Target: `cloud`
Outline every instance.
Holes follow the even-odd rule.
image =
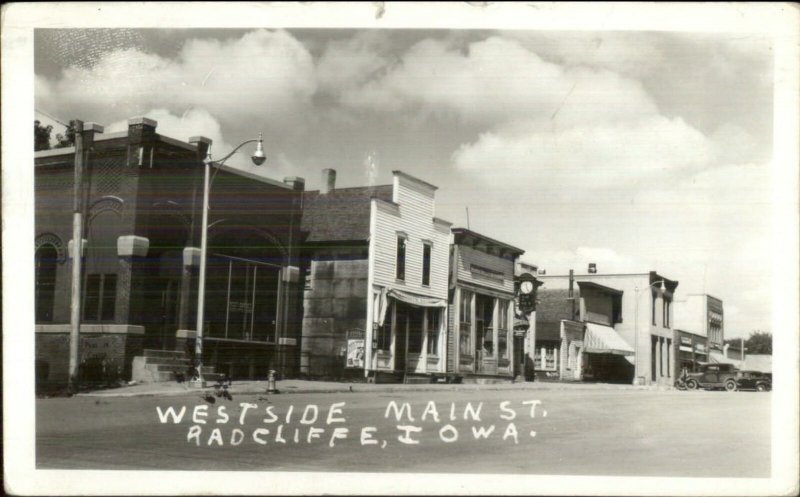
[[[518,181],[550,189],[576,189],[589,193],[598,188],[637,184],[655,175],[666,173],[671,174],[709,164],[713,159],[714,152],[711,142],[679,118],[671,119],[654,115],[645,119],[590,125],[580,125],[565,129],[541,130],[535,124],[528,126],[523,125],[484,133],[475,142],[462,145],[453,155],[453,162],[458,169],[471,174],[511,177]]]
[[[151,109],[165,109],[177,115],[196,107],[204,108],[222,122],[229,125],[255,118],[273,122],[277,126],[285,126],[305,109],[316,89],[312,57],[300,42],[284,31],[257,30],[227,41],[193,39],[187,41],[175,59],[168,59],[133,48],[114,50],[97,59],[91,66],[76,65],[65,68],[58,80],[36,77],[36,102],[56,115],[68,116],[79,115],[86,120],[105,122],[142,115]]]
[[[603,274],[646,272],[652,267],[649,262],[626,254],[621,254],[610,248],[604,247],[589,247],[581,246],[573,250],[547,251],[538,253],[536,260],[532,262],[548,272],[546,274],[567,274],[570,269],[574,269],[578,274],[587,273],[588,263],[595,263],[599,272]]]
[[[191,136],[204,136],[213,140],[213,149],[227,150],[223,138],[220,123],[207,111],[203,109],[191,109],[179,116],[174,115],[164,108],[145,112],[143,116],[157,121],[157,133],[187,142]],[[128,129],[127,118],[113,123],[107,126],[105,132],[110,133],[124,131]]]
[[[327,44],[325,49],[316,66],[316,75],[320,90],[337,96],[346,91],[350,91],[364,84],[389,65],[390,59],[386,51],[388,47],[387,38],[380,30],[370,30],[359,33],[348,39],[333,41]]]
[[[396,111],[403,108],[418,109],[455,116],[468,122],[490,125],[521,120],[559,126],[567,126],[580,123],[618,121],[652,113],[656,110],[653,102],[636,81],[624,78],[611,71],[581,67],[567,68],[546,61],[514,40],[496,37],[468,44],[464,51],[446,41],[425,39],[412,47],[380,77],[341,94],[344,105],[381,111]]]
[[[502,35],[517,40],[527,48],[538,53],[545,59],[568,67],[581,66],[598,69],[606,69],[630,77],[639,78],[654,71],[663,63],[664,54],[658,44],[658,35],[638,32],[557,32],[509,31]]]

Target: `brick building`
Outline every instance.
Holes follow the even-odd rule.
[[[94,135],[86,156],[83,191],[85,230],[81,251],[84,258],[80,350],[81,375],[89,377],[152,380],[170,379],[173,369],[192,360],[196,316],[203,180],[203,161],[211,141],[201,137],[186,143],[156,133],[157,122],[144,118],[130,119],[126,132]],[[222,166],[216,175],[210,191],[209,238],[204,363],[237,377],[262,376],[271,368],[290,374],[296,369],[296,346],[300,311],[298,295],[296,242],[299,238],[300,200],[304,181],[296,179],[279,182]],[[36,339],[37,377],[40,384],[65,382],[67,377],[70,309],[72,213],[75,147],[36,152],[35,157]]]

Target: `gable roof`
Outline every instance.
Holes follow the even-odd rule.
[[[346,188],[335,189],[326,194],[315,191],[305,191],[303,197],[303,213],[301,230],[308,233],[307,242],[341,241],[365,241],[369,238],[370,208],[371,198],[377,198],[391,203],[393,189],[392,185],[380,185],[378,186]]]

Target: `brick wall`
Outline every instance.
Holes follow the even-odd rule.
[[[82,382],[97,385],[118,380],[129,380],[131,376],[131,365],[133,357],[142,353],[142,336],[137,334],[119,333],[93,333],[80,335],[80,345],[79,374]],[[36,371],[37,389],[45,390],[65,386],[68,380],[69,362],[69,332],[48,332],[46,333],[36,333],[35,345],[36,351]]]

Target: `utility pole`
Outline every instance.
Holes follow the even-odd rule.
[[[68,387],[69,394],[77,393],[78,379],[81,298],[81,283],[83,247],[83,224],[82,211],[84,154],[83,149],[83,122],[75,119],[73,123],[75,144],[74,161],[73,216],[73,228],[72,239],[73,243],[70,324]]]
[[[68,391],[71,395],[77,392],[80,349],[80,331],[82,292],[81,294],[82,279],[83,245],[84,222],[83,218],[84,182],[83,175],[86,159],[85,150],[91,149],[95,132],[103,133],[103,127],[94,123],[85,124],[79,120],[72,121],[75,142],[73,200],[72,267],[70,318],[69,362],[68,377]]]

